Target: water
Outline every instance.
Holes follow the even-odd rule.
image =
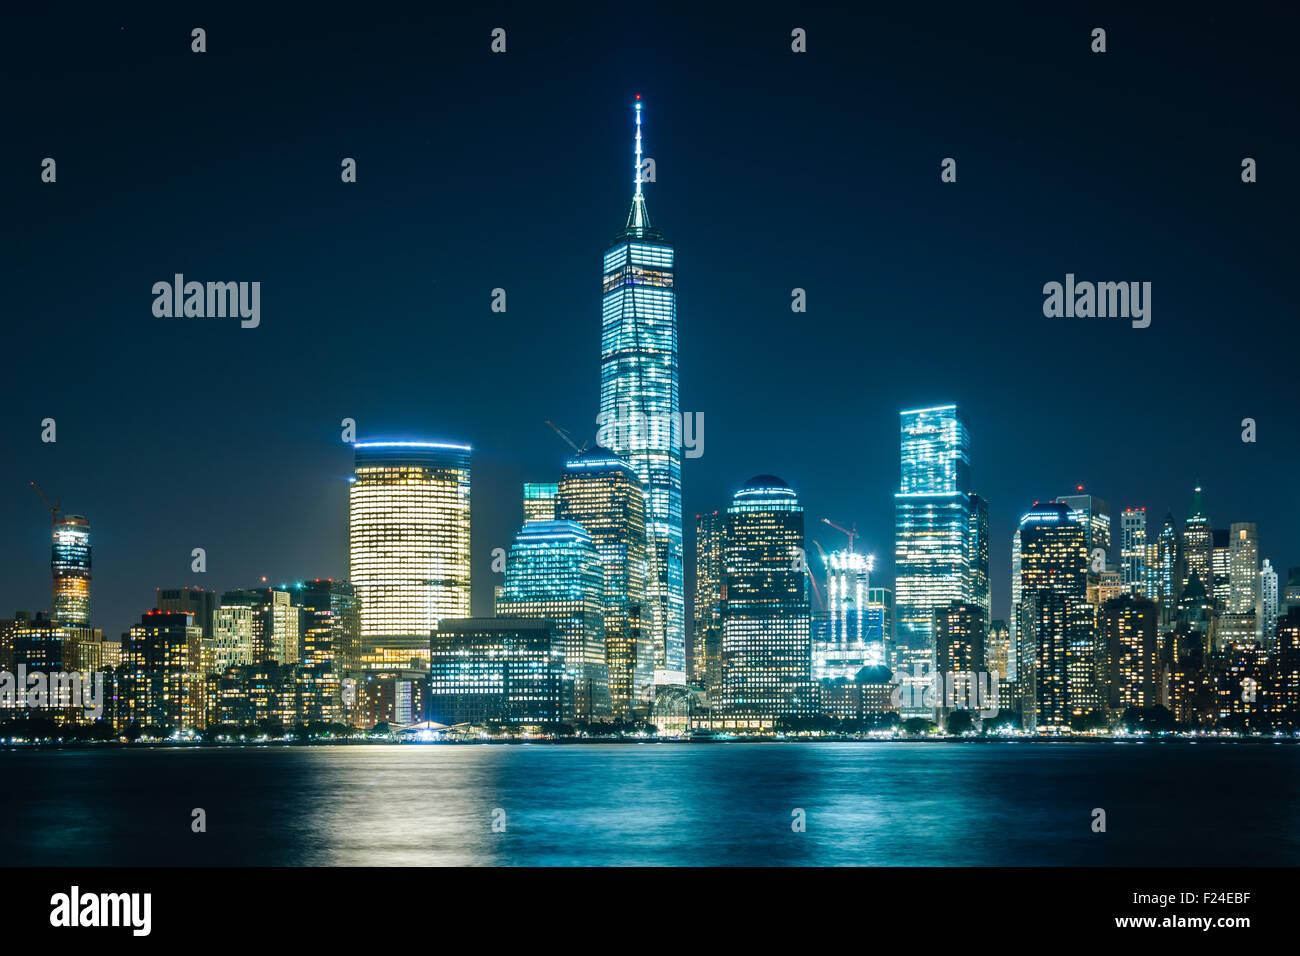
[[[268,747],[0,752],[0,836],[5,865],[89,865],[1240,865],[1300,863],[1300,747],[1283,744],[1154,742],[1096,744],[993,743],[834,743]],[[206,810],[207,833],[191,832],[191,810]],[[1091,831],[1093,808],[1106,810],[1107,832]],[[505,810],[505,833],[492,832],[493,809]],[[795,808],[806,812],[807,832],[792,832]]]

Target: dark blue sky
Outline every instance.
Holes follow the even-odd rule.
[[[1082,484],[1111,503],[1185,515],[1194,483],[1204,484],[1212,522],[1259,521],[1262,553],[1281,569],[1300,562],[1294,383],[1296,148],[1290,27],[1265,5],[1127,12],[1122,6],[855,12],[746,4],[711,9],[638,4],[564,8],[490,7],[460,15],[422,4],[410,13],[354,5],[236,13],[177,5],[146,16],[96,7],[21,12],[0,31],[7,72],[3,189],[5,290],[0,612],[48,606],[48,516],[26,482],[34,479],[93,524],[95,624],[117,635],[151,605],[155,586],[231,586],[347,573],[346,481],[352,454],[339,439],[341,418],[355,417],[363,435],[444,438],[474,445],[474,610],[490,610],[490,550],[507,546],[520,521],[520,482],[554,479],[567,451],[545,418],[593,438],[598,394],[600,255],[630,204],[632,95],[643,94],[646,152],[658,165],[648,211],[677,247],[682,408],[705,415],[704,457],[684,462],[685,511],[718,509],[751,474],[777,473],[798,490],[824,547],[841,543],[817,518],[856,523],[889,575],[900,408],[958,401],[970,420],[974,483],[992,506],[994,615],[1007,613],[1010,535],[1025,506]],[[179,272],[191,279],[261,281],[262,326],[244,331],[235,320],[154,318],[150,286]],[[1070,271],[1081,279],[1152,281],[1152,326],[1140,330],[1119,319],[1044,319],[1041,287]],[[207,548],[208,574],[190,574],[190,548]],[[1092,27],[1108,29],[1108,53],[1088,52]],[[1243,156],[1258,159],[1259,183],[1239,181]],[[358,183],[339,182],[342,157],[358,159]],[[808,54],[790,53],[791,28],[808,30]],[[790,313],[791,288],[807,289],[808,314]],[[958,183],[940,183],[939,161],[957,158]],[[489,32],[505,27],[509,52],[491,55]],[[189,52],[193,26],[207,29],[208,53]],[[508,290],[508,313],[489,312],[492,288]],[[39,182],[43,157],[58,160],[58,183]],[[1259,443],[1241,443],[1240,421],[1257,419]],[[58,443],[41,444],[40,421],[57,419]]]

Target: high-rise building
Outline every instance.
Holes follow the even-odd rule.
[[[301,643],[298,658],[302,666],[298,676],[301,716],[304,721],[343,722],[349,705],[342,692],[344,678],[358,679],[361,675],[360,607],[353,587],[348,583],[317,579],[297,584],[291,594],[294,602],[301,610]]]
[[[1033,699],[1035,721],[1028,721],[1039,730],[1060,730],[1069,726],[1071,715],[1095,708],[1095,649],[1093,645],[1092,609],[1087,603],[1088,556],[1085,527],[1072,508],[1060,502],[1038,504],[1022,517],[1019,528],[1021,540],[1021,649],[1028,651],[1017,659],[1027,664],[1033,654],[1031,674],[1019,673],[1021,686]]]
[[[464,723],[480,725],[499,723],[540,730],[565,719],[572,712],[572,680],[565,675],[564,639],[553,620],[496,617],[442,620],[432,653],[429,680],[428,719],[450,725]]]
[[[1260,574],[1261,608],[1259,627],[1261,639],[1271,650],[1274,644],[1277,621],[1279,614],[1278,589],[1278,575],[1268,559],[1264,559]]]
[[[61,515],[54,524],[51,568],[53,581],[53,601],[52,616],[55,621],[74,626],[90,626],[91,551],[89,522],[87,518],[77,515]]]
[[[143,615],[139,625],[131,627],[123,654],[122,692],[127,718],[142,727],[169,728],[182,731],[200,729],[206,725],[206,677],[203,659],[203,632],[190,613],[151,610]]]
[[[762,474],[749,480],[735,495],[727,511],[725,572],[722,615],[722,683],[716,707],[729,717],[746,721],[750,727],[769,727],[779,717],[812,713],[810,616],[802,557],[804,545],[804,511],[794,490],[780,478]]]
[[[220,598],[221,607],[247,606],[253,611],[252,664],[261,664],[271,659],[287,666],[300,664],[302,609],[293,602],[289,591],[276,588],[253,588],[227,591]]]
[[[214,674],[223,674],[229,668],[249,665],[254,663],[256,613],[253,606],[233,604],[216,608],[213,618],[213,632],[209,656]]]
[[[1104,552],[1106,564],[1110,563],[1111,543],[1111,522],[1110,507],[1108,503],[1092,495],[1082,493],[1083,485],[1077,487],[1079,493],[1063,496],[1057,499],[1072,509],[1085,529],[1085,543],[1090,556],[1090,569],[1093,550],[1098,549]]]
[[[897,640],[896,662],[900,678],[914,685],[902,699],[918,701],[930,678],[917,678],[917,669],[934,667],[933,611],[970,598],[971,564],[971,512],[969,470],[969,437],[966,425],[955,404],[900,412],[900,489],[895,495],[895,588]],[[906,716],[926,714],[925,708],[903,709]]]
[[[1211,562],[1211,573],[1212,581],[1204,582],[1218,609],[1227,610],[1231,597],[1230,554],[1230,529],[1214,529],[1212,532],[1213,546]]]
[[[155,608],[165,613],[173,613],[192,614],[193,624],[201,628],[204,641],[210,645],[213,639],[214,612],[217,606],[217,597],[215,591],[195,586],[188,586],[183,588],[165,589],[156,589]]]
[[[693,608],[693,635],[691,683],[707,691],[711,699],[718,693],[721,677],[722,595],[725,568],[725,516],[717,510],[696,515],[695,556],[695,586]]]
[[[1147,565],[1148,542],[1147,537],[1146,508],[1125,508],[1121,515],[1121,582],[1125,592],[1137,596],[1148,596],[1149,578]]]
[[[1229,588],[1227,611],[1236,614],[1253,614],[1257,612],[1260,596],[1259,547],[1257,527],[1254,522],[1238,522],[1231,524],[1229,531],[1229,558],[1228,562]]]
[[[1195,487],[1192,509],[1185,521],[1182,544],[1185,568],[1181,586],[1185,588],[1192,577],[1196,576],[1211,596],[1213,591],[1213,530],[1205,510],[1202,488]]]
[[[812,676],[816,681],[842,678],[853,680],[864,666],[882,666],[884,662],[884,637],[882,628],[874,627],[869,607],[871,557],[848,551],[834,551],[825,555],[826,577],[825,599],[827,614],[824,628],[814,637],[812,645]]]
[[[432,633],[442,617],[467,617],[470,613],[470,447],[461,445],[403,441],[380,441],[355,444],[355,471],[350,491],[350,578],[360,605],[362,651],[368,666],[408,666],[411,659],[427,661]]]
[[[936,651],[936,690],[940,693],[935,705],[943,716],[961,704],[967,709],[976,709],[973,705],[982,702],[975,698],[985,690],[977,675],[986,671],[987,631],[983,609],[973,604],[954,602],[947,607],[934,611],[934,628]],[[988,691],[992,690],[990,681]]]
[[[987,670],[991,673],[996,673],[1000,684],[1011,684],[1015,679],[1015,662],[1010,629],[1006,621],[995,620],[991,623],[985,650]]]
[[[563,638],[565,668],[574,684],[574,716],[583,721],[606,719],[612,715],[604,634],[605,605],[602,564],[595,542],[584,528],[571,520],[526,522],[518,533],[507,558],[503,598],[495,604],[498,617],[554,620]]]
[[[1139,596],[1126,594],[1104,602],[1099,613],[1100,638],[1106,650],[1107,663],[1108,705],[1112,712],[1121,712],[1129,707],[1148,708],[1157,706],[1160,683],[1157,641],[1157,609],[1155,603]]]
[[[630,462],[647,492],[649,561],[648,600],[653,612],[656,668],[684,682],[686,665],[681,488],[681,419],[679,400],[674,248],[650,222],[642,189],[641,102],[635,108],[635,192],[626,224],[603,254],[601,392],[597,442]]]
[[[970,574],[969,596],[970,602],[983,610],[986,630],[991,620],[991,595],[989,569],[989,556],[990,552],[989,537],[989,513],[987,500],[975,493],[970,494]]]
[[[648,709],[648,698],[654,675],[654,653],[646,590],[648,572],[645,497],[639,477],[626,461],[598,447],[568,461],[558,487],[558,519],[575,522],[589,534],[599,556],[603,577],[604,648],[613,716],[624,720],[632,716],[634,709]]]
[[[525,482],[524,486],[523,505],[525,522],[537,520],[553,521],[558,519],[557,509],[558,483]]]
[[[1182,588],[1181,555],[1181,544],[1171,511],[1164,520],[1157,541],[1157,564],[1155,574],[1158,601],[1169,609],[1175,607],[1180,597]]]

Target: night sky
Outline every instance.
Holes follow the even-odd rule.
[[[1295,400],[1296,145],[1292,29],[1265,5],[1222,4],[1219,13],[1053,4],[851,13],[787,4],[711,8],[605,3],[583,9],[530,5],[448,13],[429,3],[408,14],[376,4],[233,13],[178,5],[147,15],[102,5],[11,11],[1,32],[7,113],[0,171],[4,286],[0,613],[49,607],[49,519],[29,480],[93,523],[95,624],[116,637],[152,605],[155,587],[197,584],[216,589],[347,574],[347,481],[353,457],[338,423],[355,417],[361,436],[443,439],[473,444],[474,612],[491,611],[491,549],[508,545],[521,520],[521,482],[555,480],[568,450],[544,420],[593,439],[599,391],[600,253],[625,220],[632,191],[632,100],[640,92],[657,181],[646,186],[651,221],[676,245],[682,410],[704,413],[704,457],[683,462],[689,596],[694,513],[720,507],[754,473],[783,476],[807,505],[809,534],[829,550],[844,540],[816,520],[854,521],[890,579],[900,409],[957,401],[969,419],[974,487],[991,503],[993,615],[1008,613],[1011,533],[1025,508],[1081,484],[1113,506],[1145,505],[1155,528],[1169,507],[1181,521],[1199,481],[1214,525],[1258,521],[1262,553],[1281,571],[1300,561]],[[151,286],[180,272],[197,281],[261,281],[261,323],[153,317]],[[1042,286],[1070,272],[1087,281],[1151,281],[1152,320],[1044,318]],[[208,574],[190,573],[191,548],[207,549]],[[339,182],[342,157],[358,160],[358,183]],[[491,29],[507,29],[507,54],[489,53]],[[790,313],[792,288],[807,289],[808,314]],[[958,160],[958,183],[940,183],[942,158]],[[808,53],[790,52],[792,28],[808,30]],[[1258,160],[1258,183],[1241,183],[1241,159]],[[1108,53],[1089,52],[1095,26],[1107,28]],[[208,53],[189,52],[194,26],[206,28]],[[507,289],[508,312],[489,311],[492,288]],[[39,181],[45,156],[57,159],[57,184]],[[1257,420],[1258,443],[1241,442],[1242,418]],[[57,443],[40,442],[44,417],[57,419]]]

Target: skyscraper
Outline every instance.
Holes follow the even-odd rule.
[[[1082,493],[1083,486],[1079,485],[1077,494],[1062,496],[1057,499],[1071,508],[1079,519],[1085,530],[1085,542],[1091,559],[1093,549],[1101,549],[1105,554],[1106,562],[1109,563],[1112,537],[1110,507],[1108,503],[1092,495]]]
[[[1279,613],[1278,590],[1278,575],[1268,559],[1264,559],[1260,573],[1261,607],[1259,627],[1261,639],[1271,650],[1275,641],[1276,629]]]
[[[53,581],[53,599],[52,618],[59,623],[77,626],[88,626],[90,622],[91,546],[88,519],[78,515],[61,515],[54,525],[51,568]]]
[[[1202,490],[1199,486],[1195,488],[1192,509],[1185,521],[1182,545],[1185,565],[1182,586],[1186,587],[1193,576],[1197,577],[1208,594],[1213,594],[1213,530],[1205,510]]]
[[[989,571],[989,513],[987,500],[973,492],[970,496],[970,575],[969,602],[983,610],[985,630],[989,627],[991,619],[991,595]]]
[[[654,663],[650,609],[646,602],[647,556],[645,497],[639,477],[626,461],[599,447],[583,453],[567,462],[558,487],[557,518],[578,523],[592,537],[603,572],[604,645],[613,715],[624,720],[632,716],[633,708],[647,698],[653,679]]]
[[[1177,605],[1181,593],[1182,585],[1181,562],[1181,544],[1172,513],[1168,512],[1163,522],[1157,541],[1157,565],[1155,575],[1157,590],[1156,597],[1161,604],[1170,609]]]
[[[1095,655],[1092,640],[1092,609],[1087,603],[1088,562],[1085,527],[1072,508],[1062,503],[1037,504],[1020,519],[1021,563],[1020,649],[1027,652],[1018,656],[1018,663],[1032,663],[1029,675],[1019,667],[1020,686],[1033,698],[1038,729],[1058,730],[1069,726],[1071,714],[1089,709],[1093,703]]]
[[[524,487],[523,505],[525,522],[535,520],[548,520],[552,521],[557,519],[557,503],[558,483],[525,482]]]
[[[185,730],[202,729],[206,722],[205,706],[206,702],[202,628],[194,625],[193,614],[152,610],[143,615],[139,625],[131,627],[123,652],[122,697],[128,719],[142,727],[168,728]]]
[[[725,570],[725,515],[716,511],[696,515],[695,556],[695,586],[693,608],[693,646],[691,683],[708,691],[711,700],[718,692],[721,676],[722,593]]]
[[[897,640],[896,666],[907,673],[899,677],[925,686],[929,679],[917,680],[915,667],[934,667],[933,612],[956,601],[967,602],[970,596],[971,564],[970,545],[971,513],[969,467],[969,437],[966,425],[955,404],[901,412],[900,489],[895,495],[895,589]],[[905,701],[921,700],[922,685],[903,697]],[[926,713],[924,709],[912,708],[906,715]]]
[[[467,617],[470,612],[470,447],[461,445],[402,441],[378,441],[355,444],[355,471],[350,491],[350,576],[360,604],[362,651],[372,664],[388,658],[390,663],[405,666],[413,658],[428,659],[431,635],[441,617]]]
[[[1229,548],[1228,565],[1229,583],[1228,612],[1235,614],[1253,614],[1257,612],[1260,593],[1259,554],[1258,531],[1254,522],[1238,522],[1231,524],[1229,531]]]
[[[1148,586],[1147,555],[1148,549],[1146,515],[1146,508],[1125,508],[1121,515],[1121,582],[1126,593],[1141,596],[1148,596]]]
[[[1130,593],[1104,603],[1099,613],[1100,639],[1105,646],[1108,664],[1107,672],[1109,689],[1108,704],[1112,711],[1121,712],[1129,707],[1148,708],[1158,705],[1159,677],[1157,643],[1157,610],[1154,602]]]
[[[217,599],[215,591],[196,586],[187,586],[182,588],[156,589],[155,608],[165,613],[187,613],[192,615],[194,625],[201,628],[204,640],[210,644],[213,638],[214,613],[217,606]]]
[[[648,600],[653,612],[656,668],[667,672],[667,680],[683,680],[686,662],[681,490],[681,419],[679,405],[674,249],[659,230],[651,227],[642,190],[641,102],[635,104],[635,192],[626,224],[603,254],[601,393],[597,442],[630,462],[647,492],[649,563]]]
[[[722,685],[717,706],[726,717],[747,720],[750,727],[767,726],[782,716],[812,712],[810,616],[802,557],[804,545],[804,513],[794,490],[776,476],[762,475],[750,479],[734,496],[726,514],[726,566],[722,619]]]
[[[601,558],[591,535],[573,521],[527,521],[518,533],[507,558],[503,596],[496,604],[497,617],[555,620],[563,639],[566,672],[573,681],[575,716],[581,720],[608,719],[612,714],[604,638],[604,591]]]
[[[349,583],[318,579],[298,584],[291,593],[295,604],[301,609],[301,645],[298,656],[302,666],[298,679],[301,713],[305,721],[341,722],[345,714],[342,683],[345,677],[360,677],[360,611],[354,588]]]

